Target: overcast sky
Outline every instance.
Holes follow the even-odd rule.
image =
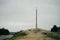
[[[37,7],[38,15],[38,27],[44,29],[50,30],[53,25],[55,25],[60,26],[60,0],[0,0],[0,28],[4,28],[3,27],[10,30],[11,31],[20,31],[18,30],[26,29],[35,28],[35,17],[36,9]]]

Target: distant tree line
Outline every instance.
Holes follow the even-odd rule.
[[[0,30],[0,35],[9,35],[10,34],[9,30],[3,28],[1,29]]]
[[[55,24],[52,29],[51,27],[51,32],[60,32],[60,27],[57,27]]]

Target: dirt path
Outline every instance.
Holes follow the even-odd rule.
[[[50,38],[43,34],[43,31],[40,31],[36,33],[33,31],[25,31],[29,34],[28,35],[23,37],[23,38],[18,37],[18,38],[15,39],[17,40],[54,40]]]

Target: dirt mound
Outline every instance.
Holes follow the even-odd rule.
[[[28,30],[21,31],[19,32],[23,32],[27,34],[27,35],[22,37],[20,36],[17,37],[13,40],[55,40],[51,38],[50,38],[45,35],[44,36],[44,32],[48,32],[46,30],[36,29],[30,29]]]

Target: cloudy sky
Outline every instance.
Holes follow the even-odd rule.
[[[3,27],[10,30],[11,31],[17,31],[26,29],[35,28],[35,17],[36,9],[37,7],[38,15],[38,27],[44,29],[50,30],[53,25],[55,25],[60,26],[60,0],[0,0],[0,28],[4,28]]]

